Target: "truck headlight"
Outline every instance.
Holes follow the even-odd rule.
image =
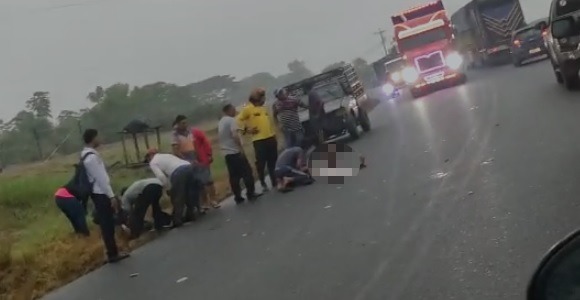
[[[446,63],[448,67],[454,70],[458,70],[461,66],[463,62],[463,58],[459,53],[455,52],[451,52],[446,58]]]
[[[413,83],[417,81],[419,77],[419,75],[415,68],[411,67],[405,67],[407,68],[403,69],[402,74],[403,79],[408,83]]]
[[[391,79],[395,82],[400,82],[401,80],[401,74],[398,72],[393,72],[391,75]]]
[[[382,88],[383,92],[388,95],[391,95],[394,91],[394,86],[392,84],[388,83],[382,86]]]

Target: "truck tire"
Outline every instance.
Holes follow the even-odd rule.
[[[349,112],[348,111],[348,116],[346,117],[345,124],[346,129],[349,134],[353,140],[355,140],[359,138],[358,125],[356,120],[353,114]]]
[[[417,99],[422,97],[422,95],[421,91],[413,88],[411,88],[410,91],[411,95],[413,99]]]
[[[359,123],[361,127],[364,132],[369,132],[371,129],[370,119],[367,112],[366,111],[359,108]]]
[[[579,88],[580,86],[580,78],[578,75],[574,75],[572,76],[571,76],[564,78],[564,82],[566,89],[571,90],[575,90]]]

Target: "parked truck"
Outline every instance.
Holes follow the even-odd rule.
[[[453,30],[450,20],[447,15],[442,1],[439,0],[409,9],[391,17],[394,28],[394,35],[398,50],[402,55],[406,65],[401,72],[401,76],[409,87],[411,95],[416,98],[429,93],[437,89],[451,85],[463,84],[467,79],[464,69],[463,58],[455,48]]]
[[[488,66],[492,66],[511,62],[510,47],[511,38],[514,31],[526,26],[526,22],[521,7],[519,0],[472,0],[457,11],[451,16],[451,20],[454,30],[456,46],[462,53],[468,57],[469,64],[476,67]]]

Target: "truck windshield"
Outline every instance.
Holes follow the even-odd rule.
[[[442,27],[431,30],[399,40],[398,43],[399,49],[402,51],[407,51],[415,49],[438,41],[447,39],[447,32]]]
[[[557,1],[555,5],[556,5],[555,13],[556,17],[557,17],[571,13],[580,10],[580,0],[560,0],[562,1]]]
[[[345,97],[345,93],[344,91],[338,82],[333,82],[335,83],[329,83],[316,87],[315,86],[315,90],[319,95],[325,103],[331,101]]]
[[[388,61],[385,65],[386,70],[390,72],[393,72],[401,70],[405,65],[405,60],[401,59],[398,60],[389,62]]]

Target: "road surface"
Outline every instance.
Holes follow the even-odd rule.
[[[134,252],[132,258],[117,265],[104,267],[49,295],[46,299],[120,300],[173,299],[243,300],[330,299],[360,300],[365,299],[460,299],[523,299],[528,278],[547,249],[570,231],[580,226],[580,98],[580,94],[567,92],[556,84],[548,64],[544,62],[517,69],[510,66],[473,73],[467,85],[442,91],[419,100],[381,103],[372,113],[373,130],[351,146],[367,155],[369,168],[340,186],[320,183],[282,195],[274,194],[266,196],[256,204],[237,207],[230,204],[196,224],[174,231]]]

